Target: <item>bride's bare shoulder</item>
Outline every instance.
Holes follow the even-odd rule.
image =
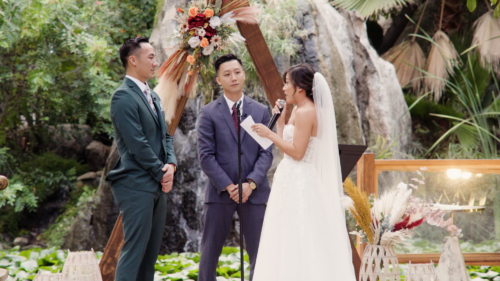
[[[303,119],[307,119],[313,121],[316,119],[316,111],[314,105],[312,106],[306,106],[302,107],[299,109],[295,108],[294,110],[296,110],[296,114],[297,118]]]

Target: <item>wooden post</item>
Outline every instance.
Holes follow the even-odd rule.
[[[360,190],[365,192],[369,195],[375,193],[373,194],[377,194],[375,163],[375,155],[372,153],[365,153],[357,163],[357,186]],[[364,251],[366,247],[366,243],[362,243],[360,238],[358,235],[357,240],[357,246],[358,244],[357,252],[360,258],[362,259]]]

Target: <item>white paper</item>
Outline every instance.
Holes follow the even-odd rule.
[[[273,143],[270,139],[259,136],[257,133],[252,130],[251,126],[255,124],[255,123],[251,115],[249,115],[241,124],[241,126],[258,144],[263,148],[267,150]]]

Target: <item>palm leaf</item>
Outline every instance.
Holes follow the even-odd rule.
[[[343,8],[349,10],[356,10],[365,18],[378,13],[384,10],[388,10],[398,6],[401,6],[410,4],[415,3],[415,0],[354,0],[334,0],[332,3],[334,6]]]
[[[429,74],[440,79],[436,79],[432,77],[426,77],[424,80],[424,85],[427,91],[434,91],[434,101],[438,102],[445,88],[445,82],[450,76],[454,74],[454,67],[457,63],[459,59],[459,56],[453,44],[448,37],[442,30],[438,30],[433,37],[434,44],[432,46],[427,62],[426,69]]]
[[[392,63],[395,67],[399,83],[403,88],[410,83],[415,93],[416,92],[420,92],[421,86],[421,82],[423,77],[422,73],[419,69],[424,68],[426,59],[422,50],[418,43],[413,40],[403,42],[403,43],[392,48],[381,57]]]
[[[480,54],[482,59],[481,61],[483,66],[487,69],[491,65],[496,73],[500,73],[500,18],[494,18],[494,11],[489,11],[479,18],[474,24],[475,30],[472,45],[477,46],[477,50]]]

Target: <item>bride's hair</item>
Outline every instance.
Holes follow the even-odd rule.
[[[289,74],[291,81],[290,81],[294,87],[298,87],[304,90],[307,96],[310,100],[314,102],[313,93],[313,83],[315,72],[313,68],[308,64],[301,64],[297,65],[294,65],[284,72],[283,76],[283,80],[286,84],[286,78],[287,74]]]

